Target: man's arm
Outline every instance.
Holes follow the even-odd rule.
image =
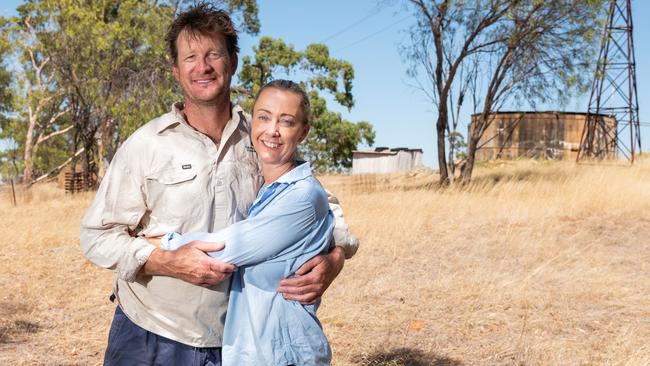
[[[344,213],[339,201],[332,193],[327,190],[325,190],[327,194],[329,206],[333,214],[336,221],[333,236],[335,244],[343,250],[344,254],[344,259],[349,259],[353,257],[357,251],[359,246],[359,240],[349,232],[349,228],[344,219]]]
[[[321,297],[343,268],[345,260],[345,254],[343,249],[339,246],[335,246],[328,254],[318,255],[307,262],[296,272],[296,276],[282,280],[277,290],[278,292],[283,293],[285,299],[297,301],[303,304],[311,304]]]
[[[343,218],[343,211],[337,198],[333,196],[330,192],[326,190],[328,197],[329,206],[335,217],[336,223],[333,234],[335,246],[328,254],[320,255],[313,258],[307,262],[296,272],[296,276],[282,280],[279,285],[277,291],[283,293],[285,299],[297,301],[304,304],[309,304],[314,302],[321,297],[343,268],[344,264],[346,258],[351,258],[357,251],[359,244],[358,239],[349,233],[348,227]]]
[[[116,154],[103,180],[92,204],[82,220],[80,234],[80,243],[86,257],[98,266],[115,271],[120,279],[132,283],[145,265],[144,273],[171,276],[199,285],[220,283],[233,270],[232,266],[217,261],[209,257],[202,251],[203,247],[191,246],[178,253],[162,253],[143,238],[130,236],[130,231],[136,228],[145,212],[146,208],[143,185],[132,165],[127,163],[128,147],[123,146]]]
[[[230,276],[236,269],[234,265],[210,258],[206,253],[211,252],[218,251],[223,249],[223,243],[199,242],[195,242],[173,251],[154,249],[142,269],[142,273],[150,275],[161,275],[174,277],[196,285],[207,286],[211,286],[221,282]]]

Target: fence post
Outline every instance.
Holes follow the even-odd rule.
[[[10,180],[11,182],[12,195],[13,201],[13,205],[16,206],[17,206],[15,191],[14,183],[13,178]]]

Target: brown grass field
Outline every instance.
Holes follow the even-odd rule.
[[[650,161],[643,161],[631,167],[522,162],[496,163],[479,167],[474,183],[468,188],[439,190],[431,183],[436,177],[429,173],[374,177],[322,177],[323,184],[339,195],[352,231],[363,240],[361,248],[327,292],[319,314],[332,345],[335,365],[650,365]],[[0,257],[0,365],[100,365],[113,309],[108,299],[113,274],[86,262],[78,246],[78,223],[93,194],[68,196],[48,184],[18,191],[18,206],[13,208],[8,190],[0,191],[0,230],[3,240]]]

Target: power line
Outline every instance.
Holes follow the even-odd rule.
[[[337,51],[341,51],[356,45],[365,41],[368,39],[377,35],[410,18],[412,17],[409,15],[379,30],[354,42],[347,45],[339,49],[337,49]]]
[[[347,26],[333,34],[320,41],[319,43],[323,43],[336,37],[352,29],[361,24],[365,21],[380,13],[382,9],[379,5],[377,5],[369,11],[370,12],[360,19]]]

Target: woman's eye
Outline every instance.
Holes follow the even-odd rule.
[[[286,127],[290,127],[294,125],[294,121],[290,119],[281,119],[280,122],[281,125]]]
[[[271,119],[267,116],[265,115],[261,115],[256,118],[261,121],[265,121],[265,122]]]

